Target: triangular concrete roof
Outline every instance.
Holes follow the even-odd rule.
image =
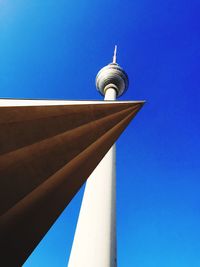
[[[100,161],[142,106],[144,101],[123,102],[101,101],[66,101],[24,100],[10,100],[0,100],[0,204],[0,235],[1,261],[6,260],[7,266],[21,266],[24,262],[80,188]]]

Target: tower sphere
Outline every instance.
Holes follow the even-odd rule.
[[[114,53],[113,58],[113,62],[104,67],[97,73],[96,80],[96,86],[98,91],[104,96],[106,92],[106,90],[110,88],[114,88],[117,94],[117,97],[121,96],[126,90],[127,90],[129,81],[128,80],[128,76],[124,70],[117,63],[117,46],[115,45]]]
[[[128,77],[125,71],[116,63],[111,63],[101,69],[98,73],[96,77],[96,86],[98,91],[104,96],[107,89],[111,87],[114,87],[117,93],[117,97],[121,96],[126,90],[127,90],[129,81],[128,82]]]

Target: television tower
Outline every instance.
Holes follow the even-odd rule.
[[[116,148],[114,144],[90,176],[86,184],[80,212],[72,248],[70,257],[68,267],[81,267],[85,266],[90,267],[117,267],[116,250]],[[96,77],[96,86],[98,91],[104,96],[104,100],[116,100],[116,98],[121,96],[128,89],[128,77],[124,70],[117,64],[117,46],[115,46],[113,58],[113,61],[99,71]]]

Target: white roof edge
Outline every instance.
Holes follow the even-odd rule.
[[[80,100],[76,101],[70,100],[59,100],[31,99],[18,99],[4,98],[0,98],[0,107],[11,106],[40,106],[59,105],[74,105],[93,104],[108,104],[113,103],[111,104],[124,103],[145,103],[145,101],[109,101],[87,100]]]

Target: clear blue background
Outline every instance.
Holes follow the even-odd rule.
[[[200,171],[199,157],[200,143],[199,139],[200,123],[199,115],[200,81],[200,0],[170,0],[128,0],[100,0],[69,1],[63,0],[23,1],[0,0],[0,97],[75,99],[102,99],[95,89],[94,81],[97,71],[103,66],[111,61],[114,44],[119,46],[118,61],[128,73],[130,80],[129,91],[120,99],[133,100],[147,99],[147,103],[118,141],[117,148],[117,223],[118,263],[119,267],[200,267]],[[26,262],[25,267],[63,267],[67,265],[83,192],[82,189]]]

